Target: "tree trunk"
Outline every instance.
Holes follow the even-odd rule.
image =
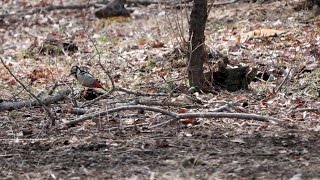
[[[198,89],[204,89],[204,84],[205,80],[203,70],[203,64],[207,56],[204,43],[205,41],[204,31],[207,18],[207,0],[194,0],[193,8],[190,16],[190,20],[189,25],[190,23],[189,36],[189,42],[191,42],[191,44],[189,44],[189,53],[188,73],[189,85]]]
[[[319,7],[320,7],[320,0],[306,0],[306,4],[307,8],[312,9],[314,5],[315,7],[315,5]]]

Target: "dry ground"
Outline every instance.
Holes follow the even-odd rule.
[[[198,123],[186,125],[179,121],[152,128],[148,126],[167,121],[166,117],[156,113],[139,111],[127,111],[97,118],[67,127],[60,127],[62,123],[75,119],[80,116],[62,110],[64,105],[71,106],[71,99],[49,106],[58,115],[57,128],[44,129],[43,125],[48,119],[41,107],[26,108],[0,113],[0,174],[3,179],[179,179],[291,179],[305,179],[320,178],[320,133],[319,110],[292,112],[299,108],[319,108],[319,96],[313,94],[311,84],[319,88],[319,69],[310,69],[311,73],[302,72],[303,66],[319,62],[320,35],[317,20],[310,12],[296,9],[301,1],[267,1],[263,4],[233,3],[227,5],[214,7],[209,15],[206,34],[207,44],[226,54],[234,64],[241,63],[252,66],[256,66],[261,70],[273,71],[274,78],[267,82],[261,81],[253,82],[250,86],[250,90],[231,93],[223,90],[215,94],[200,94],[196,96],[203,101],[203,107],[189,109],[190,112],[205,112],[228,102],[234,104],[229,111],[252,113],[278,118],[283,121],[282,125],[259,121],[221,118],[197,119]],[[30,74],[36,70],[43,72],[29,88],[36,94],[47,93],[57,82],[61,88],[73,87],[76,93],[83,88],[76,85],[68,75],[70,66],[77,64],[88,66],[92,72],[106,84],[110,84],[98,64],[99,58],[95,56],[97,48],[101,53],[100,61],[110,71],[118,86],[149,93],[168,92],[175,86],[186,84],[186,65],[182,55],[173,56],[172,51],[177,45],[178,31],[177,24],[184,24],[182,31],[187,35],[186,14],[190,9],[175,10],[159,5],[133,7],[132,19],[97,20],[93,15],[93,9],[85,10],[66,10],[20,17],[9,17],[0,22],[1,32],[2,56],[15,75],[25,83],[30,84]],[[32,46],[38,47],[52,35],[57,36],[61,39],[73,39],[79,48],[78,52],[50,55],[33,52]],[[86,107],[88,113],[131,103],[132,98],[143,100],[164,102],[171,98],[138,96],[121,92],[116,92],[101,102]],[[1,65],[1,99],[7,101],[29,97]],[[287,31],[282,37],[250,37],[244,41],[243,33],[259,29],[275,29]],[[284,78],[281,72],[293,67],[294,72],[279,93],[271,93]],[[26,5],[9,1],[1,3],[3,9],[15,9]],[[173,98],[177,102],[188,103],[182,98]],[[134,124],[144,124],[130,129],[125,127]],[[242,40],[241,46],[235,43],[240,36]],[[174,107],[160,107],[174,111],[178,110]],[[92,41],[98,42],[95,48]],[[35,5],[37,1],[29,1]]]

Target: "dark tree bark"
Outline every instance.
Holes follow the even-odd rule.
[[[207,0],[194,0],[193,8],[190,16],[190,20],[189,25],[190,23],[189,36],[189,42],[191,42],[189,45],[189,53],[188,73],[189,85],[198,89],[204,89],[204,84],[205,80],[203,70],[203,64],[207,57],[207,55],[205,51],[205,44],[204,46],[205,38],[204,33],[207,17]]]
[[[316,6],[320,7],[320,0],[306,0],[306,4],[307,8],[311,9],[314,7],[312,6]]]

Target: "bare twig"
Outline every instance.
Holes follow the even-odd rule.
[[[53,114],[47,106],[35,95],[28,89],[27,88],[11,71],[8,66],[7,66],[1,56],[0,59],[2,63],[7,70],[14,79],[22,86],[25,91],[27,91],[29,95],[35,99],[44,109],[47,115],[50,119],[51,121],[51,125],[54,126],[55,124],[55,118],[56,120],[55,114]]]
[[[296,109],[292,111],[292,113],[301,112],[320,112],[320,108],[298,108],[300,109]]]
[[[87,103],[84,103],[81,107],[87,106],[99,101],[100,100],[104,98],[109,96],[112,93],[116,91],[119,91],[124,92],[129,94],[133,94],[139,96],[172,96],[172,94],[168,93],[146,93],[142,92],[134,91],[127,89],[119,87],[116,87],[116,86],[110,73],[108,70],[106,70],[101,61],[101,54],[96,45],[95,41],[91,38],[88,36],[89,39],[92,43],[95,49],[98,56],[98,64],[108,77],[111,82],[112,87],[111,90],[106,93],[106,94],[99,97]],[[179,95],[174,95],[177,96]]]
[[[210,5],[208,5],[207,15],[208,13],[208,16],[215,2],[213,0]]]
[[[212,110],[209,111],[212,112],[219,112],[226,111],[230,111],[229,107],[233,105],[230,104],[226,104],[222,106]]]
[[[59,83],[55,83],[54,85],[48,93],[48,95],[52,95],[53,93],[59,85],[57,84]]]
[[[173,97],[179,96],[178,94],[162,93],[147,93],[139,91],[135,91],[119,87],[116,87],[115,91],[119,91],[124,92],[129,94],[133,94],[139,96],[172,96],[170,97],[174,96]]]
[[[102,88],[107,92],[104,95],[100,96],[97,98],[85,103],[82,105],[80,106],[83,107],[93,104],[98,101],[107,97],[115,91],[115,84],[111,75],[109,71],[105,69],[101,62],[101,54],[96,45],[95,41],[91,38],[88,36],[89,39],[92,43],[96,51],[96,55],[98,55],[98,63],[101,68],[105,73],[109,79],[111,83],[112,88],[111,89],[110,91],[106,91],[106,89]]]
[[[188,104],[175,102],[161,101],[150,101],[139,99],[135,99],[132,104],[137,104],[151,106],[166,106],[177,107],[194,108],[198,108],[202,107],[201,105],[193,104]]]
[[[108,128],[108,131],[113,131],[121,129],[135,128],[138,127],[146,127],[150,124],[148,123],[142,123],[138,124],[130,125],[119,127],[120,126]]]
[[[162,93],[147,93],[139,91],[134,91],[132,90],[119,87],[115,87],[105,94],[95,99],[85,103],[82,105],[80,106],[83,107],[94,104],[95,103],[102,99],[106,98],[107,97],[111,94],[116,91],[124,92],[128,94],[132,94],[138,96],[146,96],[151,97],[162,96],[166,96],[177,97],[178,95],[179,94]]]
[[[83,103],[80,107],[82,108],[93,104],[101,100],[102,99],[103,99],[110,96],[114,91],[115,90],[111,90],[106,93],[90,101]]]
[[[210,111],[211,112],[221,112],[225,110],[229,110],[229,108],[230,104],[226,104],[220,107]],[[176,121],[176,119],[170,119],[166,121],[161,123],[150,126],[149,128],[154,128],[162,126],[170,123],[174,121]]]
[[[177,120],[178,119],[172,118],[168,120],[167,121],[156,124],[149,127],[150,129],[162,126],[169,124]]]
[[[108,72],[102,64],[101,61],[101,54],[96,45],[95,41],[91,38],[89,36],[89,39],[92,43],[95,49],[98,56],[98,63],[101,68],[105,73],[108,77],[111,82],[112,87],[111,91],[113,91],[114,88],[115,90],[115,84],[111,75],[109,71]]]
[[[292,70],[292,68],[290,68],[287,74],[279,85],[276,89],[274,93],[275,93],[275,94],[279,92],[284,84],[285,84],[289,77]]]
[[[102,95],[97,98],[85,103],[79,107],[84,107],[90,105],[91,105],[109,96],[114,92],[117,91],[124,92],[128,94],[132,94],[138,96],[146,96],[151,97],[162,96],[175,97],[179,96],[179,94],[161,93],[147,93],[138,91],[134,91],[132,90],[119,87],[115,87],[105,94]]]
[[[73,107],[72,108],[68,107],[63,107],[62,110],[62,112],[67,113],[75,114],[78,115],[82,115],[88,112],[87,111],[87,110],[83,108]]]
[[[281,120],[274,118],[265,116],[261,116],[256,114],[236,113],[230,113],[212,112],[208,112],[188,113],[180,114],[172,112],[167,110],[154,107],[143,106],[139,105],[133,105],[129,106],[123,106],[114,108],[104,111],[102,111],[86,115],[72,121],[65,123],[65,125],[69,125],[76,124],[83,121],[97,117],[99,117],[111,114],[116,112],[128,110],[143,110],[157,112],[171,117],[177,120],[179,119],[196,118],[228,118],[245,119],[261,121],[268,122],[275,124],[276,124],[282,121]]]
[[[171,21],[168,15],[165,16],[166,20],[168,23],[170,27],[170,29],[174,35],[174,37],[178,43],[178,44],[180,47],[180,49],[184,50],[185,48],[184,46],[186,43],[187,42],[184,36],[183,29],[184,31],[184,29],[180,27],[178,13],[175,14],[177,15],[172,18],[175,20]],[[174,26],[172,22],[175,22],[175,28]],[[180,23],[183,25],[183,22]],[[179,19],[183,19],[182,17]],[[188,17],[188,15],[185,16]],[[177,28],[178,30],[178,31],[176,30]]]
[[[162,114],[170,116],[175,117],[177,114],[163,109],[151,107],[138,105],[132,105],[130,106],[124,106],[110,109],[106,111],[102,111],[95,113],[89,114],[81,117],[75,120],[65,123],[67,125],[77,124],[78,123],[86,120],[91,119],[95,117],[102,116],[117,112],[127,110],[135,110],[139,109],[152,111],[155,112],[162,113]]]
[[[119,103],[126,103],[132,105],[137,105],[156,106],[176,107],[193,108],[203,108],[203,106],[202,105],[194,104],[190,104],[175,102],[170,102],[163,100],[162,102],[161,100],[157,101],[146,100],[142,99],[134,98],[131,98],[127,99],[121,99],[120,101],[106,102],[101,102],[105,105],[107,105]],[[100,95],[99,97],[91,101],[87,102],[80,106],[80,108],[74,108],[70,109],[66,108],[64,111],[69,113],[81,115],[88,113],[86,112],[88,111],[82,108],[93,104],[102,99]],[[210,112],[218,112],[216,110],[220,111],[228,110],[229,105],[225,105],[223,106],[212,111]],[[101,96],[105,97],[107,96],[103,95]]]
[[[107,93],[105,95],[101,96],[100,97],[93,100],[95,102],[102,98],[107,97],[114,92],[115,86],[115,84],[110,72],[106,70],[104,66],[101,62],[101,54],[96,45],[95,41],[91,38],[89,37],[91,36],[88,36],[90,41],[91,41],[95,49],[98,56],[98,63],[101,68],[105,73],[109,79],[111,83],[112,87],[110,91],[107,91],[107,90],[103,88]],[[99,129],[101,129],[101,121],[99,118]]]

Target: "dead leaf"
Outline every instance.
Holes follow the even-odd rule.
[[[69,143],[72,144],[79,142],[79,138],[75,136],[71,136],[73,137],[70,139],[69,138]]]
[[[164,43],[159,41],[160,40],[155,40],[150,43],[148,44],[153,48],[159,48],[164,47]]]
[[[176,111],[179,113],[184,113],[188,112],[188,109],[184,108],[180,108]]]
[[[17,83],[14,78],[10,78],[7,80],[7,84],[10,85],[16,85]]]
[[[188,104],[193,103],[191,99],[186,96],[188,95],[184,94],[182,94],[177,97],[172,99],[172,102],[187,103]]]
[[[147,40],[143,38],[139,39],[138,38],[137,44],[141,46],[145,45],[147,42]]]
[[[166,74],[167,76],[167,71],[164,69],[162,69],[156,72],[159,77],[164,78],[165,78]]]
[[[243,144],[247,143],[241,138],[236,138],[229,141],[233,142]]]
[[[41,79],[45,80],[42,82],[46,82],[50,80],[53,76],[52,71],[48,68],[38,68],[31,71],[33,72],[29,74],[28,77],[31,81],[32,82],[36,81],[37,80]]]
[[[255,38],[270,37],[274,37],[283,35],[287,33],[288,31],[279,30],[273,29],[259,29],[261,30],[256,30],[250,31],[241,35],[241,41],[242,43],[250,39]]]
[[[187,119],[181,119],[180,122],[185,125],[190,125],[188,124],[195,125],[199,124],[199,122],[194,118],[189,118]]]

